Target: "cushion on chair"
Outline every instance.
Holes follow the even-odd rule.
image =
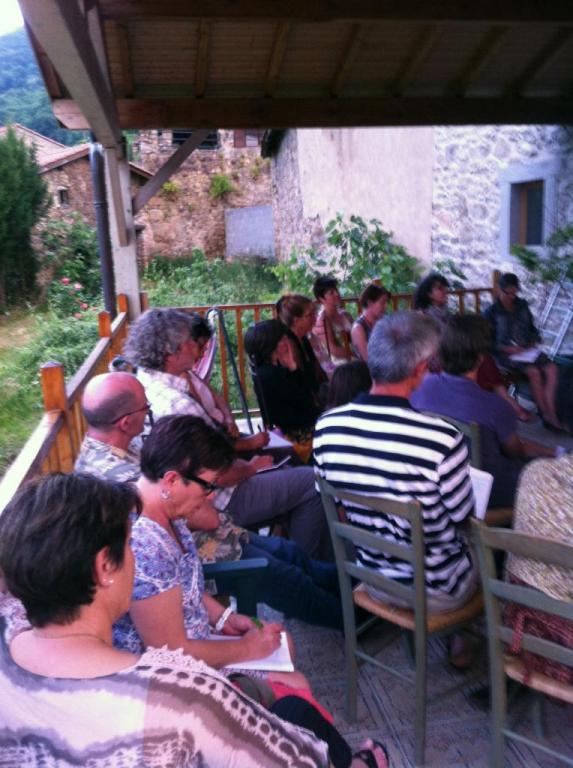
[[[505,655],[504,658],[506,674],[512,679],[544,694],[558,698],[569,703],[573,703],[573,686],[562,682],[536,671],[531,671],[527,678],[526,667],[521,660],[513,656]]]
[[[377,616],[408,630],[414,631],[414,611],[404,608],[400,608],[373,598],[367,593],[365,588],[363,583],[354,589],[354,602],[359,606]],[[483,611],[483,596],[480,588],[465,605],[454,611],[429,615],[427,619],[427,630],[429,634],[471,619],[480,615]]]

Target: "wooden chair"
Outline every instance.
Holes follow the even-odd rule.
[[[490,765],[494,768],[501,768],[504,764],[505,739],[513,739],[562,760],[573,767],[573,756],[554,751],[541,741],[528,738],[509,728],[507,713],[506,676],[525,685],[542,695],[548,695],[573,704],[573,685],[567,685],[538,672],[534,672],[528,680],[523,664],[518,658],[504,654],[503,643],[511,644],[515,631],[504,625],[500,601],[512,602],[559,617],[573,621],[573,603],[555,599],[535,588],[509,583],[497,578],[492,550],[499,550],[535,560],[547,564],[573,569],[573,546],[504,529],[489,528],[472,520],[479,560],[487,617],[490,666],[492,748]],[[524,631],[522,638],[522,649],[573,668],[573,651],[555,642],[537,637]]]
[[[352,721],[356,718],[357,660],[369,662],[415,685],[415,764],[420,765],[424,763],[427,695],[427,636],[451,633],[479,616],[484,608],[480,590],[460,610],[428,616],[426,599],[423,528],[419,504],[415,502],[399,502],[363,496],[338,490],[319,477],[322,498],[332,538],[339,578],[344,620],[347,683],[346,696],[347,718]],[[414,680],[362,651],[356,642],[362,628],[356,626],[354,609],[355,605],[413,634],[415,657]],[[410,524],[412,545],[399,544],[363,530],[340,520],[337,508],[338,500],[344,500],[406,521]],[[357,544],[374,552],[393,556],[413,565],[413,586],[406,586],[383,576],[375,570],[358,565],[355,560],[354,548]],[[412,605],[412,609],[402,608],[371,598],[362,584],[368,584]],[[362,583],[353,589],[353,578]],[[440,697],[453,690],[440,692]]]
[[[267,558],[251,558],[244,560],[203,564],[203,571],[205,579],[214,580],[217,588],[218,595],[230,595],[236,598],[238,612],[247,615],[256,616],[257,604],[258,585],[265,576],[265,572],[268,566]]]

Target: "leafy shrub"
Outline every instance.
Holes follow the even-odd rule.
[[[174,181],[168,180],[161,186],[161,191],[164,196],[170,200],[174,200],[178,197],[181,192],[181,185]]]
[[[60,316],[77,315],[93,306],[101,306],[101,276],[96,236],[95,230],[88,226],[80,216],[75,213],[69,221],[55,220],[47,222],[40,235],[42,243],[42,266],[50,271],[52,278],[47,294],[47,302],[49,309]]]
[[[223,197],[230,193],[238,193],[239,189],[234,185],[226,174],[218,173],[212,176],[210,184],[209,193],[210,196],[215,199]]]
[[[402,292],[412,289],[420,278],[421,266],[415,257],[411,256],[404,247],[393,242],[392,235],[381,228],[381,221],[371,218],[367,223],[359,216],[351,215],[347,223],[340,213],[326,225],[327,244],[332,248],[330,254],[324,259],[315,259],[315,263],[322,267],[326,266],[339,276],[340,283],[345,292],[354,295],[358,294],[366,283],[376,278],[380,279],[384,286],[392,292]]]
[[[544,284],[551,284],[562,280],[573,281],[573,223],[570,223],[556,230],[546,239],[545,246],[549,252],[548,256],[526,246],[514,245],[511,251],[530,274],[533,282],[540,282]]]
[[[282,288],[281,292],[298,293],[310,296],[312,295],[312,286],[319,274],[318,270],[312,265],[313,259],[316,264],[317,259],[314,251],[308,250],[306,257],[300,254],[297,249],[293,248],[289,259],[284,261],[279,262],[270,267],[270,271],[278,280]]]

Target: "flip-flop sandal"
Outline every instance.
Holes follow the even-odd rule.
[[[352,756],[362,761],[363,761],[367,768],[378,768],[378,763],[372,749],[368,748],[363,748]],[[376,740],[371,739],[375,749],[376,748],[381,749],[385,757],[388,768],[390,768],[389,754],[385,746]]]

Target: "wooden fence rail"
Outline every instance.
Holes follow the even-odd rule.
[[[128,329],[128,304],[126,295],[119,295],[118,300],[118,314],[113,323],[107,311],[99,314],[99,341],[81,367],[66,385],[64,368],[59,362],[46,362],[41,368],[41,384],[45,413],[13,464],[9,468],[0,483],[0,514],[23,482],[36,475],[56,471],[71,472],[86,430],[86,425],[81,409],[81,396],[87,383],[93,376],[108,370],[109,361],[116,355],[121,354]],[[230,334],[236,341],[236,353],[241,384],[247,393],[251,393],[251,383],[246,374],[247,368],[243,344],[244,332],[253,322],[276,316],[274,303],[219,306]],[[492,287],[450,291],[460,312],[480,311],[484,294],[489,298],[492,292]],[[234,394],[229,371],[229,361],[222,335],[219,328],[219,366],[215,370],[215,376],[219,376],[223,395],[227,400]],[[392,296],[393,310],[412,308],[412,295],[404,293]],[[211,307],[199,306],[179,308],[189,312],[206,313]],[[344,299],[345,304],[355,308],[354,313],[359,310],[357,298]],[[146,295],[141,294],[141,307],[145,310],[148,306]]]

